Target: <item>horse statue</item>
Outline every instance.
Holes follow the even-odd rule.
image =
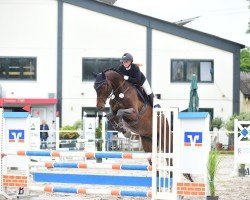
[[[115,129],[123,133],[125,137],[130,137],[131,132],[137,133],[141,138],[142,145],[145,152],[152,152],[152,113],[153,109],[147,102],[143,101],[137,91],[136,87],[124,79],[124,76],[117,70],[113,68],[110,68],[98,74],[94,74],[95,78],[94,88],[97,94],[97,99],[96,106],[98,110],[104,110],[106,102],[110,97],[109,105],[110,103],[111,111],[107,116],[108,119]],[[157,126],[157,130],[162,130],[157,132],[157,134],[162,133],[161,137],[166,139],[164,140],[162,139],[161,143],[162,151],[169,153],[173,152],[173,142],[168,141],[173,140],[173,136],[171,131],[169,131],[169,126],[167,118],[165,116],[159,117],[158,115]],[[190,174],[183,174],[187,179],[193,182]],[[148,163],[152,164],[151,159]],[[165,127],[164,125],[163,120],[165,120]],[[160,117],[162,121],[160,123]],[[165,137],[163,136],[165,131]],[[169,142],[171,145],[169,147]]]

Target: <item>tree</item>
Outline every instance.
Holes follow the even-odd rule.
[[[250,34],[250,22],[248,22],[248,31],[247,29],[246,33]]]
[[[244,48],[246,49],[242,49],[240,53],[240,69],[241,71],[245,71],[250,72],[250,48]]]
[[[250,20],[248,23],[248,31],[247,29],[246,33],[250,34]],[[248,7],[250,11],[250,4]],[[250,0],[246,0],[249,2],[250,2]]]

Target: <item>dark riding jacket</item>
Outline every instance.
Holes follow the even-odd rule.
[[[129,77],[128,80],[130,82],[134,84],[138,84],[138,85],[142,86],[146,79],[146,78],[143,73],[142,73],[137,65],[133,64],[131,64],[131,68],[128,70],[122,65],[118,67],[118,69],[125,77],[125,75]]]

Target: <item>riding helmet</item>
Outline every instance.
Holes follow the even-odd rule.
[[[131,61],[133,62],[133,56],[129,53],[124,53],[122,57],[121,62],[130,60]]]

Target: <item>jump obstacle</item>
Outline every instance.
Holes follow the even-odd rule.
[[[169,119],[173,116],[173,121],[168,124],[173,124],[172,131],[174,136],[173,143],[175,148],[173,153],[160,152],[157,146],[157,141],[165,140],[165,138],[158,137],[157,134],[153,134],[153,153],[133,153],[111,152],[75,152],[45,151],[29,150],[32,138],[32,134],[25,134],[33,132],[27,128],[21,131],[21,137],[11,140],[13,130],[21,130],[14,126],[21,126],[17,119],[15,123],[8,123],[5,118],[0,118],[1,136],[1,152],[7,155],[1,161],[1,194],[6,195],[7,188],[15,188],[20,191],[19,187],[25,189],[25,195],[29,195],[31,191],[56,192],[83,194],[100,194],[120,196],[138,196],[149,197],[153,199],[176,199],[180,196],[205,196],[207,191],[207,177],[206,164],[210,147],[209,134],[209,117],[207,113],[180,113],[175,109],[171,110],[155,109],[153,113],[153,132],[156,133],[157,129],[157,118],[162,117],[158,113],[163,113]],[[48,157],[55,158],[70,156],[90,158],[139,159],[152,159],[153,166],[139,165],[105,164],[92,164],[80,162],[69,162],[65,163],[57,162],[44,162],[38,163],[30,162],[30,158],[39,157]],[[89,168],[119,170],[132,170],[149,171],[152,175],[148,177],[127,176],[101,175],[77,174],[67,173],[46,172],[42,173],[31,170],[32,165],[33,167],[60,168],[72,168],[87,169]],[[77,187],[57,186],[53,183],[69,183],[68,179],[77,184],[98,184],[102,183],[106,185],[127,185],[135,183],[136,187],[147,187],[148,189],[144,191],[123,190],[117,189],[89,189],[81,186]],[[203,181],[200,182],[190,183],[181,179],[181,173],[187,173],[203,175]],[[11,174],[12,168],[23,173],[22,176],[18,173]],[[46,183],[45,187],[32,184]],[[139,185],[141,178],[143,186]],[[174,163],[166,162],[171,159]],[[11,162],[11,158],[15,160],[15,163]],[[33,180],[29,177],[32,173]],[[171,173],[175,176],[170,177]],[[27,127],[31,125],[27,123]],[[113,184],[111,181],[113,176]],[[196,161],[199,157],[199,162]],[[157,171],[159,175],[157,178]]]
[[[114,140],[110,138],[109,134],[113,134],[113,132],[119,132],[115,131],[108,130],[108,125],[106,115],[104,112],[101,119],[102,127],[102,138],[99,139],[95,137],[95,131],[98,126],[99,122],[99,117],[83,117],[83,125],[82,130],[60,130],[59,125],[59,117],[56,117],[55,122],[55,126],[54,130],[48,130],[50,136],[48,141],[40,141],[40,136],[38,141],[36,145],[40,145],[40,149],[47,149],[47,148],[55,150],[80,150],[95,151],[96,143],[97,142],[101,141],[103,151],[107,150],[108,151],[111,147],[115,141],[116,141],[121,149],[129,149],[133,148],[133,144],[137,141],[137,148],[140,148],[139,140],[134,140],[131,138],[122,138]],[[73,133],[77,132],[80,136],[76,139],[60,139],[60,134],[64,132],[68,133],[72,132]],[[30,118],[30,119],[34,125],[34,130],[35,128],[37,133],[40,133],[39,122],[40,122],[39,118]]]
[[[53,141],[41,141],[40,143],[40,137],[37,138],[36,143],[34,146],[39,146],[40,144],[41,149],[47,149],[48,146],[50,146],[50,149],[59,150],[80,150],[95,151],[96,143],[98,141],[102,141],[102,149],[105,149],[106,139],[105,135],[106,133],[106,123],[107,119],[104,115],[102,118],[102,138],[100,139],[96,138],[95,133],[97,127],[99,123],[99,117],[83,117],[83,121],[82,119],[83,125],[83,130],[60,130],[59,123],[59,117],[56,117],[55,122],[55,126],[54,130],[49,130],[45,132],[49,132],[52,137],[50,140],[53,138]],[[34,126],[34,132],[37,132],[38,136],[40,133],[40,119],[38,118],[29,118],[29,119]],[[73,133],[77,132],[80,136],[79,138],[75,139],[61,139],[60,133],[69,133]]]
[[[250,125],[250,121],[240,121],[237,119],[235,119],[234,122],[234,168],[233,175],[237,175],[238,171],[236,170],[238,169],[240,164],[250,165]]]

